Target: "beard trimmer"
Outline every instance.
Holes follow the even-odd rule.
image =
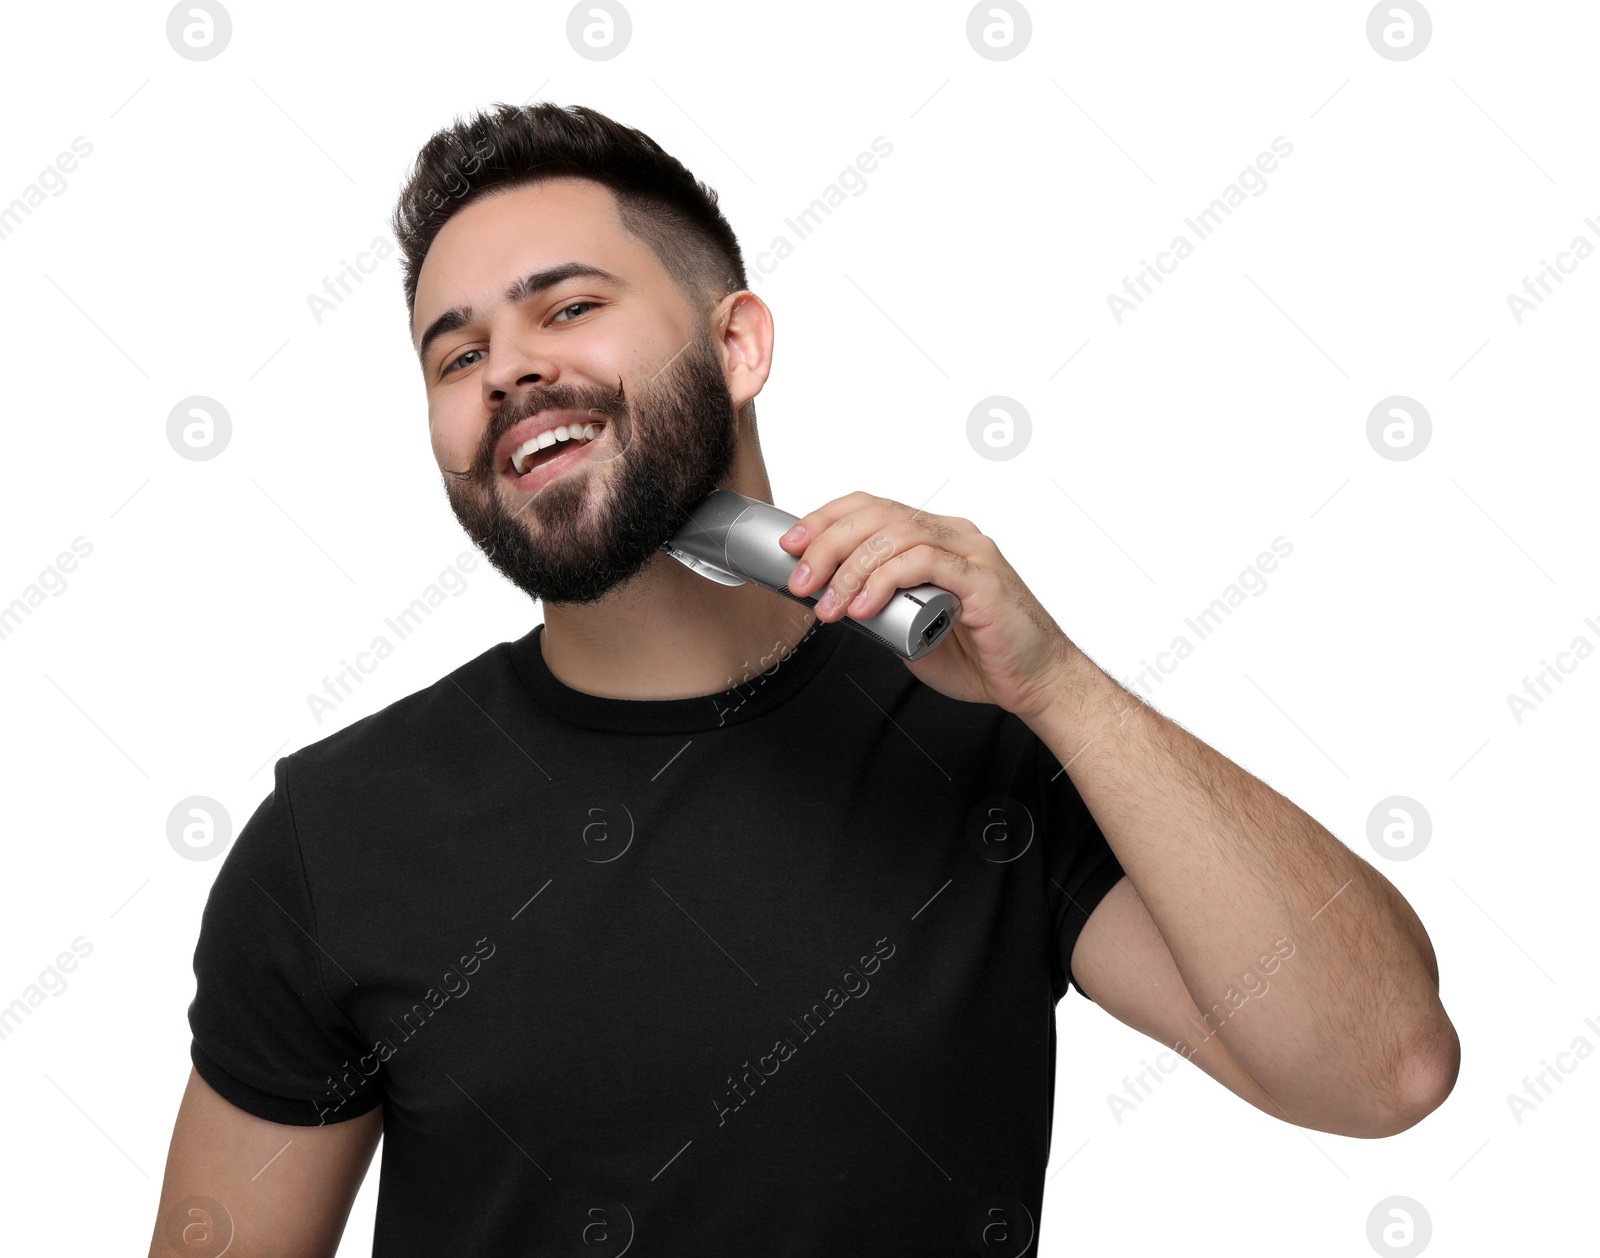
[[[732,587],[750,582],[814,609],[816,598],[797,595],[786,584],[799,558],[782,549],[779,540],[800,518],[768,504],[727,489],[717,489],[694,506],[689,519],[661,548],[700,576]],[[898,590],[882,610],[861,620],[847,615],[841,621],[907,660],[916,660],[937,646],[954,626],[961,604],[953,594],[935,585],[925,584]]]

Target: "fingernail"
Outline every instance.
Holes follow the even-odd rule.
[[[806,531],[802,525],[796,524],[781,537],[780,541],[791,544],[796,544],[803,539]]]
[[[830,586],[815,605],[815,611],[820,614],[830,612],[836,604],[837,600],[835,590]]]
[[[797,565],[790,578],[790,585],[791,589],[803,584],[809,577],[810,573],[809,564],[802,562]]]

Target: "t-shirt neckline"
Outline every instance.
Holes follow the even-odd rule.
[[[748,680],[712,695],[658,700],[640,700],[605,697],[574,689],[558,679],[549,669],[542,651],[543,622],[507,646],[513,668],[535,701],[558,720],[584,728],[615,733],[657,734],[710,731],[756,719],[800,693],[830,660],[849,627],[818,620],[786,654],[778,653],[763,671],[756,671],[754,662]]]

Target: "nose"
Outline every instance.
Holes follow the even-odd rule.
[[[559,378],[559,369],[550,355],[523,338],[520,345],[510,337],[497,330],[491,337],[487,361],[480,376],[486,405],[491,409],[499,408],[509,394],[537,385],[547,386]]]

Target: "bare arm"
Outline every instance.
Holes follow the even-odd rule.
[[[1268,1093],[1226,1046],[1231,1017],[1251,1017],[1276,990],[1278,977],[1290,971],[1297,957],[1268,951],[1266,967],[1257,959],[1240,985],[1249,1002],[1237,1009],[1224,1005],[1228,1021],[1220,1021],[1216,1011],[1201,1012],[1186,987],[1170,952],[1129,877],[1122,878],[1091,912],[1073,951],[1071,962],[1073,980],[1105,1011],[1183,1057],[1249,1103],[1273,1117],[1295,1124],[1355,1138],[1377,1138],[1396,1134],[1398,1122],[1386,1112],[1374,1117],[1351,1109],[1338,1092],[1297,1094],[1292,1110]],[[1151,1093],[1156,1069],[1165,1075],[1169,1068],[1157,1065],[1123,1079],[1124,1092],[1133,1106]]]
[[[314,1126],[282,1125],[258,1118],[225,1101],[192,1069],[176,1117],[149,1258],[171,1258],[174,1253],[215,1253],[222,1244],[209,1239],[230,1222],[235,1235],[226,1250],[230,1258],[325,1258],[334,1255],[356,1195],[382,1133],[382,1106],[345,1122]],[[189,1247],[174,1246],[170,1239],[189,1227]],[[181,1205],[190,1198],[207,1198],[190,1209]]]
[[[1419,919],[1392,884],[1295,805],[1123,689],[1074,647],[1058,702],[1030,723],[1067,771],[1127,874],[1130,889],[1105,900],[1079,938],[1073,964],[1095,999],[1124,1021],[1163,1040],[1254,1104],[1297,1125],[1357,1136],[1394,1135],[1439,1106],[1456,1082],[1460,1050],[1457,1034],[1440,1001],[1437,958]]]

